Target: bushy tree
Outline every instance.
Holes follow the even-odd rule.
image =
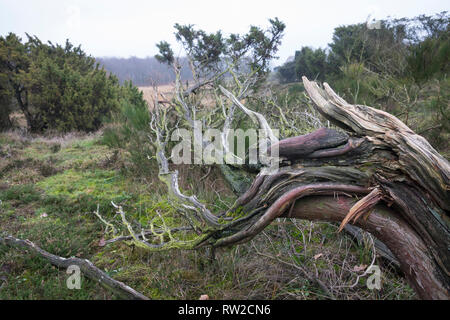
[[[287,62],[283,65],[275,69],[281,82],[284,83],[295,82],[300,81],[303,75],[313,79],[324,81],[325,77],[330,69],[326,50],[320,48],[318,49],[314,49],[310,47],[302,47],[301,50],[296,51],[295,54],[294,60]]]
[[[265,30],[255,26],[251,26],[249,32],[245,34],[231,34],[227,37],[223,35],[220,30],[214,33],[208,33],[202,30],[195,29],[193,25],[183,25],[175,24],[175,39],[182,44],[192,69],[194,82],[198,83],[202,79],[208,79],[208,81],[217,81],[231,75],[239,89],[249,88],[249,82],[256,84],[265,78],[269,70],[269,61],[274,58],[280,43],[286,25],[277,18],[269,19],[270,27]],[[157,44],[159,51],[155,58],[174,67],[179,74],[180,64],[167,41],[162,41]]]
[[[416,18],[417,23],[413,35],[421,34],[425,34],[424,40],[416,36],[412,39],[416,40],[410,47],[410,53],[407,58],[408,70],[416,82],[423,82],[429,80],[435,76],[441,77],[448,75],[450,64],[449,65],[450,49],[450,17],[444,12],[433,17],[422,15]]]
[[[103,134],[102,142],[112,148],[119,148],[126,149],[130,154],[134,172],[138,175],[151,173],[152,167],[148,165],[148,156],[154,153],[154,150],[148,136],[151,134],[150,124],[150,116],[149,107],[143,97],[143,93],[137,87],[133,85],[131,81],[126,81],[120,91],[120,102],[118,111],[114,112],[110,120],[107,124]]]
[[[309,47],[303,47],[300,51],[296,51],[295,58],[295,72],[297,76],[297,79],[301,79],[303,75],[309,78],[324,81],[329,67],[328,68],[327,54],[325,50],[320,48],[315,50]]]
[[[99,67],[94,58],[89,56],[81,50],[80,46],[75,47],[67,40],[65,46],[42,43],[38,38],[27,35],[28,41],[23,44],[20,38],[11,33],[4,38],[0,37],[0,58],[2,86],[9,95],[14,97],[25,116],[29,129],[34,132],[40,132],[50,129],[65,132],[72,130],[89,131],[97,130],[102,123],[102,119],[118,108],[119,86],[117,78],[112,75],[108,75],[104,69]],[[4,100],[8,95],[3,94]]]
[[[21,97],[25,89],[23,83],[25,82],[26,76],[24,70],[28,70],[30,64],[30,60],[26,53],[26,47],[21,43],[21,39],[14,34],[11,33],[4,37],[0,37],[0,130],[9,128],[11,125],[10,114],[12,111],[12,102],[14,97],[18,102],[23,102],[22,99],[18,99],[16,98]],[[25,112],[23,105],[19,103],[19,107]]]
[[[325,72],[329,81],[345,77],[345,69],[350,65],[362,65],[371,72],[386,74],[400,78],[411,77],[417,82],[425,81],[436,75],[441,77],[448,73],[450,52],[449,27],[450,19],[446,11],[432,16],[422,15],[414,18],[388,19],[380,21],[379,28],[370,28],[364,23],[341,26],[334,29],[332,41],[328,46],[328,51],[321,49],[315,50],[305,47],[296,52],[295,64],[289,62],[277,69],[279,75],[283,82],[299,81],[302,75],[314,78],[320,71]],[[295,77],[290,69],[295,65]]]
[[[295,71],[295,61],[289,61],[284,64],[274,69],[281,83],[287,83],[294,82],[298,81],[297,75]]]

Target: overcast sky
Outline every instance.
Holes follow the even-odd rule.
[[[279,53],[280,59],[275,64],[283,62],[302,46],[324,47],[331,41],[333,30],[336,26],[366,21],[368,16],[377,19],[382,19],[388,16],[399,18],[416,16],[420,14],[432,14],[443,11],[450,11],[450,0],[409,0],[405,1],[387,0],[376,1],[354,0],[323,1],[319,0],[257,0],[191,0],[187,1],[171,0],[146,1],[134,0],[52,0],[0,0],[0,36],[13,32],[25,38],[25,32],[38,36],[43,41],[50,40],[55,43],[64,43],[68,37],[73,44],[81,44],[85,51],[94,56],[118,56],[123,57],[136,56],[140,57],[153,56],[156,52],[155,43],[164,40],[174,44],[173,27],[174,23],[187,24],[194,24],[199,28],[212,32],[220,29],[225,33],[246,33],[251,25],[268,26],[268,18],[277,17],[287,25]]]

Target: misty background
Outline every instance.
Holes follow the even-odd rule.
[[[138,86],[150,85],[150,79],[162,85],[173,80],[173,72],[153,58],[157,51],[155,44],[162,40],[169,41],[178,56],[183,56],[182,51],[174,36],[174,23],[195,24],[195,27],[212,33],[220,29],[226,35],[232,33],[246,33],[251,25],[267,27],[269,18],[277,17],[286,24],[285,35],[278,53],[278,58],[272,62],[272,68],[280,65],[292,58],[296,50],[303,46],[309,46],[315,48],[326,48],[331,41],[334,28],[343,25],[358,23],[375,19],[411,17],[421,14],[432,14],[450,9],[446,0],[374,1],[298,1],[286,0],[275,3],[267,0],[251,1],[230,0],[226,2],[197,0],[193,1],[148,1],[130,0],[126,1],[84,0],[43,1],[21,0],[1,0],[0,5],[0,36],[12,32],[24,38],[26,32],[36,36],[44,42],[64,43],[67,38],[75,45],[80,45],[84,51],[95,57],[107,70],[116,74],[121,82],[128,79]],[[186,80],[190,79],[190,73],[184,61],[183,65],[182,78]]]

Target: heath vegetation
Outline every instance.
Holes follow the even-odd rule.
[[[143,68],[139,59],[127,61],[137,71],[127,80],[124,61],[93,58],[67,41],[64,46],[43,42],[33,36],[24,41],[12,33],[0,38],[0,265],[0,299],[116,299],[120,298],[197,299],[205,293],[212,299],[449,299],[449,163],[449,17],[446,12],[432,16],[382,21],[376,29],[362,23],[337,27],[327,49],[299,48],[293,60],[271,70],[270,63],[275,58],[285,31],[285,24],[277,18],[269,19],[267,27],[251,26],[246,34],[209,33],[192,25],[175,24],[175,38],[184,50],[183,57],[177,57],[167,40],[157,43],[159,53],[151,59],[160,78]],[[198,162],[189,154],[190,163],[176,163],[173,149],[181,141],[172,138],[176,129],[194,133],[199,122],[203,129],[220,129],[219,136],[201,135],[188,144],[188,151],[209,148],[214,159],[239,155],[229,129],[262,130],[266,135],[256,149],[278,150],[277,171],[269,175],[267,162],[249,163],[249,152],[255,147],[247,136],[240,141],[246,151],[242,165]],[[63,264],[48,255],[89,259],[93,266],[81,265],[83,274],[81,290],[70,290],[66,285],[67,274]],[[380,268],[380,287],[368,289],[367,280],[375,266]],[[98,281],[99,274],[106,276],[112,282]],[[152,85],[143,91],[134,85]]]

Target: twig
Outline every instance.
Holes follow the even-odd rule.
[[[334,287],[335,288],[353,288],[358,285],[360,279],[368,274],[372,267],[375,263],[376,257],[376,251],[373,237],[369,234],[367,234],[371,242],[372,252],[372,260],[370,264],[361,275],[357,275],[357,276],[353,284],[349,285],[342,285]]]
[[[285,261],[276,256],[269,255],[261,252],[257,249],[253,241],[252,240],[252,245],[254,248],[256,253],[259,255],[272,259],[276,260],[281,263],[295,268],[296,269],[302,272],[305,277],[310,281],[312,282],[316,282],[321,288],[328,296],[330,299],[334,300],[335,298],[334,296],[327,287],[320,279],[312,277],[305,269],[298,265],[293,264]]]
[[[111,239],[105,241],[105,245],[106,245],[121,241],[133,240],[133,236],[129,235],[127,236],[122,236]],[[190,231],[194,229],[191,227],[180,227],[178,228],[174,228],[169,231],[173,233],[180,231]],[[150,231],[144,231],[143,234],[144,236],[148,236],[155,235],[155,232],[160,233],[164,232],[163,230],[155,229],[154,231],[148,230]],[[138,234],[136,236],[141,239],[142,235],[142,234]]]

